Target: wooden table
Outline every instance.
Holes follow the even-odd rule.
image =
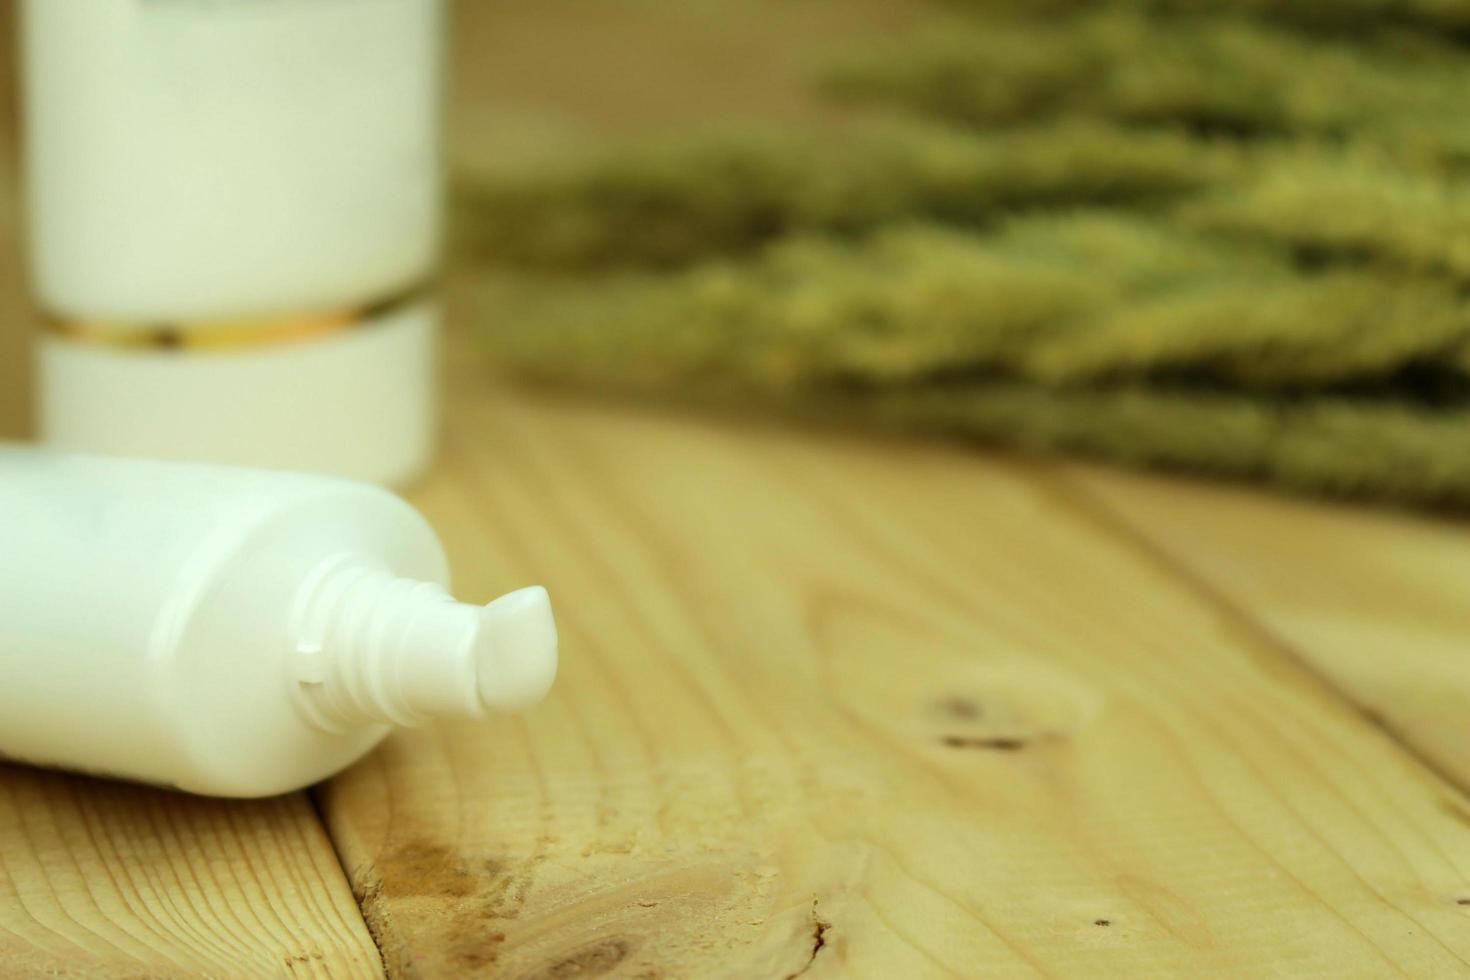
[[[20,767],[0,768],[0,976],[334,975],[570,977],[1276,976],[1470,976],[1470,526],[1057,462],[1000,457],[954,447],[672,414],[509,387],[468,357],[454,357],[440,464],[410,495],[445,537],[463,598],[479,601],[531,581],[550,587],[563,629],[564,671],[548,704],[524,717],[409,731],[316,792],[253,803],[215,801]],[[24,376],[14,247],[0,249],[0,418],[8,432],[23,431]]]
[[[317,792],[257,803],[220,802],[16,767],[0,770],[0,974],[231,975],[278,973],[421,976],[820,976],[1463,975],[1470,966],[1470,761],[1464,742],[1470,711],[1470,534],[1464,526],[1272,498],[1254,493],[930,446],[669,415],[497,387],[468,363],[454,382],[443,457],[412,497],[445,537],[463,596],[476,601],[532,581],[552,589],[564,637],[564,670],[550,703],[524,717],[406,732]]]

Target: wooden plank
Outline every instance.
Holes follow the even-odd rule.
[[[1470,523],[1372,508],[1282,498],[1245,489],[1077,466],[1070,473],[1136,533],[1229,604],[1260,622],[1277,640],[1462,787],[1470,787]]]
[[[1043,470],[956,451],[686,419],[510,391],[482,376],[456,392],[443,464],[413,496],[443,532],[467,599],[539,580],[551,588],[564,634],[564,672],[549,703],[528,717],[410,731],[324,789],[318,798],[392,973],[447,977],[492,967],[504,976],[1028,976],[1444,976],[1470,971],[1470,804],[1243,623],[1228,616]]]
[[[367,977],[381,975],[381,964],[330,845],[306,796],[298,794],[258,802],[222,801],[15,766],[0,766],[0,976],[298,976]]]

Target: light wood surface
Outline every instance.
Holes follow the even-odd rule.
[[[557,976],[614,967],[624,976],[924,975],[1457,975],[1470,969],[1470,804],[1281,652],[1259,623],[1222,612],[1212,598],[1138,542],[1065,472],[945,449],[675,417],[616,406],[499,390],[479,374],[456,390],[449,443],[435,475],[412,495],[447,539],[461,591],[474,600],[535,580],[553,590],[564,632],[565,668],[551,703],[524,719],[406,733],[322,792],[322,807],[391,969],[444,976],[490,966],[509,976]]]
[[[563,631],[565,668],[550,703],[525,717],[408,731],[316,793],[254,803],[214,801],[19,767],[0,767],[0,976],[350,976],[671,977],[1175,976],[1470,977],[1470,767],[1465,741],[1470,704],[1470,526],[1070,464],[1010,459],[954,447],[701,417],[514,388],[478,363],[455,333],[442,460],[411,496],[444,535],[463,597],[478,600],[535,580],[551,587]],[[457,43],[474,55],[457,96],[458,156],[472,165],[595,121],[654,126],[715,107],[738,114],[778,102],[799,70],[790,47],[761,44],[760,17],[706,22],[706,7],[649,0],[628,16],[588,2],[461,4]],[[12,198],[0,196],[0,434],[26,432],[26,343]],[[780,8],[765,30],[841,30],[825,3]],[[636,71],[672,58],[694,82],[667,90]],[[573,58],[546,59],[546,45],[579,31]],[[653,51],[634,42],[682,24]]]
[[[411,496],[445,535],[465,597],[479,599],[532,580],[552,587],[564,631],[566,668],[550,704],[527,717],[406,732],[317,796],[389,971],[401,976],[989,975],[1451,976],[1470,971],[1470,802],[1295,662],[1276,632],[1282,609],[1312,604],[1284,585],[1233,595],[1230,608],[1132,528],[1215,527],[1188,540],[1215,564],[1279,561],[1285,581],[1315,581],[1347,640],[1430,610],[1434,644],[1403,634],[1401,671],[1374,707],[1418,722],[1452,754],[1458,719],[1424,696],[1458,688],[1455,607],[1424,584],[1458,560],[1459,528],[1185,484],[995,458],[959,450],[707,419],[515,390],[461,362],[442,464]],[[0,772],[0,973],[50,968],[98,975],[373,971],[377,962],[314,813],[300,795],[260,805],[216,802],[16,768]],[[1308,545],[1335,532],[1373,544],[1383,561],[1364,579]],[[1325,633],[1316,669],[1351,681],[1354,655],[1338,661]]]
[[[1303,661],[1362,709],[1365,719],[1390,731],[1461,787],[1470,786],[1470,527],[1465,522],[1315,502],[1285,500],[1235,487],[1195,485],[1182,492],[1179,481],[1080,466],[1074,473],[1118,518],[1219,604],[1224,615],[1248,616],[1285,656]]]
[[[366,977],[381,975],[380,962],[327,838],[308,799],[301,793],[261,802],[219,801],[13,766],[0,766],[0,976],[171,977],[283,976]]]

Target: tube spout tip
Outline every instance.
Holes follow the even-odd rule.
[[[491,711],[514,711],[528,707],[545,697],[556,675],[558,660],[558,639],[549,596],[542,586],[532,586],[499,597],[481,609],[475,644],[478,695],[484,706]]]

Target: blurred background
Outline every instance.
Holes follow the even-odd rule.
[[[770,117],[805,124],[834,115],[805,86],[806,53],[832,39],[905,24],[913,17],[914,0],[805,0],[799,3],[721,0],[630,0],[611,4],[585,0],[449,2],[445,150],[451,173],[514,172],[589,149],[616,135],[658,134],[693,123]],[[0,436],[15,438],[31,431],[30,306],[25,297],[17,191],[17,2],[0,0],[0,109],[3,113],[3,191],[0,195],[0,318],[7,326],[0,335]]]
[[[1470,251],[1467,6],[1450,0],[1297,0],[1115,0],[1109,3],[922,0],[511,2],[449,6],[447,294],[453,357],[525,379],[695,405],[734,404],[776,414],[1262,480],[1292,489],[1438,506],[1470,503]],[[27,431],[26,338],[6,330],[0,420],[7,435]],[[21,282],[14,194],[4,200],[3,276]],[[22,289],[6,289],[6,323],[21,323]],[[10,110],[6,189],[16,186]]]

